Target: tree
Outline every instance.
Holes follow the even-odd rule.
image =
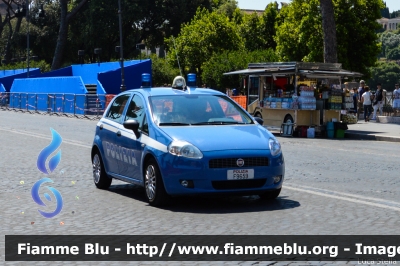
[[[396,47],[396,48],[389,50],[387,54],[387,59],[390,60],[400,60],[400,47]]]
[[[225,15],[231,19],[233,18],[235,11],[238,7],[238,4],[236,0],[227,0],[224,2],[222,1],[218,4],[220,4],[220,6],[214,9],[216,11]]]
[[[160,58],[154,54],[149,57],[152,61],[152,78],[154,86],[160,86],[164,84],[171,84],[175,76],[179,75],[179,70],[178,68],[174,68],[170,65],[168,63],[166,59],[164,58]]]
[[[140,52],[136,48],[136,44],[141,43],[146,44],[146,47],[154,51],[155,47],[164,46],[164,38],[179,34],[181,26],[190,21],[195,14],[198,7],[203,7],[208,10],[211,10],[211,5],[209,0],[194,0],[190,1],[180,0],[157,0],[139,1],[121,0],[122,12],[122,30],[124,53],[124,58],[130,58],[139,57]],[[102,48],[101,59],[108,61],[116,58],[120,56],[115,52],[115,46],[119,46],[120,39],[119,34],[118,5],[117,1],[91,0],[88,4],[84,6],[71,23],[69,39],[69,51],[75,59],[77,50],[85,50],[85,55],[91,61],[95,60],[93,53],[94,48]]]
[[[82,0],[75,5],[73,5],[77,2],[73,2],[70,7],[68,4],[69,0],[59,0],[60,6],[60,25],[57,40],[57,42],[52,63],[51,68],[53,70],[60,68],[62,65],[64,52],[67,45],[68,33],[68,26],[72,19],[87,2],[89,0]]]
[[[204,9],[199,9],[191,22],[183,26],[180,33],[176,39],[170,38],[166,40],[169,50],[167,58],[170,63],[177,66],[176,53],[178,54],[181,67],[184,73],[188,71],[197,73],[199,77],[201,77],[202,71],[202,66],[205,62],[209,61],[213,54],[228,51],[239,50],[244,48],[242,40],[235,25],[225,15],[214,12],[210,12]]]
[[[383,58],[384,57],[388,57],[388,52],[389,54],[391,50],[397,48],[399,45],[400,47],[400,34],[395,32],[390,31],[386,31],[380,35],[381,48]]]
[[[386,18],[390,18],[390,14],[389,9],[386,5],[386,2],[384,2],[384,9],[383,7],[380,11],[381,15],[381,17]]]
[[[324,42],[324,63],[337,63],[337,51],[336,28],[335,19],[332,0],[320,0],[321,13],[322,19],[322,26],[324,39],[323,44]]]
[[[236,88],[240,86],[241,82],[241,77],[238,75],[232,75],[224,76],[223,73],[247,68],[249,63],[264,62],[273,62],[277,61],[277,57],[275,53],[271,48],[267,50],[259,50],[250,52],[242,50],[238,51],[225,51],[221,53],[213,55],[208,61],[203,64],[202,80],[213,88],[219,88],[219,90],[225,92],[225,88]]]
[[[371,86],[369,87],[375,88],[378,82],[382,83],[382,88],[387,90],[388,91],[393,91],[394,87],[394,83],[395,84],[400,82],[400,66],[396,63],[392,62],[378,61],[376,66],[372,67],[371,70],[372,78],[367,83]]]
[[[396,18],[400,16],[400,10],[396,11],[394,11],[391,13],[390,14],[390,18]]]
[[[262,18],[255,11],[251,14],[244,14],[242,22],[239,28],[240,34],[244,41],[245,48],[249,51],[253,51],[258,50],[265,48],[265,39],[263,33],[262,22]]]
[[[342,63],[343,68],[363,73],[368,77],[369,73],[369,68],[375,64],[380,48],[375,30],[381,27],[376,21],[380,16],[380,10],[383,6],[382,0],[333,0],[337,36],[338,58],[338,62]],[[286,61],[299,61],[322,62],[323,58],[323,34],[321,13],[319,9],[319,1],[313,0],[309,1],[301,0],[293,0],[288,6],[283,8],[278,16],[277,21],[280,25],[278,28],[276,37],[277,45],[277,51],[282,59]]]
[[[262,16],[262,29],[261,31],[265,41],[265,48],[270,48],[275,49],[276,47],[276,43],[274,39],[274,38],[276,34],[276,30],[275,25],[278,14],[278,6],[277,2],[272,3],[268,4]]]
[[[323,45],[322,26],[319,9],[319,3],[315,0],[310,1],[302,0],[294,0],[288,6],[283,6],[276,20],[276,35],[275,40],[277,44],[276,50],[281,61],[295,61],[318,62],[322,62],[323,58]]]

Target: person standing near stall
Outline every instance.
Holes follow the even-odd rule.
[[[400,109],[400,93],[399,84],[395,84],[395,90],[393,92],[393,108],[396,109]]]
[[[363,95],[365,91],[364,86],[365,88],[365,82],[366,81],[362,80],[360,82],[360,87],[358,89],[358,108],[357,113],[358,115],[361,114],[361,110],[363,106],[362,99],[362,95]]]
[[[354,111],[357,118],[358,121],[358,101],[359,97],[358,96],[358,92],[357,87],[353,87],[353,99]]]
[[[372,120],[376,120],[376,116],[378,108],[381,116],[383,115],[383,91],[381,85],[381,83],[377,83],[377,91],[376,91],[373,103],[374,113],[373,111],[373,116]]]
[[[372,105],[371,98],[371,93],[369,92],[369,88],[370,87],[366,86],[363,88],[365,92],[363,93],[361,97],[361,101],[363,104],[364,112],[364,116],[365,122],[367,122],[369,121],[369,117],[371,114]]]

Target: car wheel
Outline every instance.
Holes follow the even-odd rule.
[[[144,183],[146,195],[150,205],[155,206],[161,206],[166,205],[169,201],[169,195],[166,193],[160,171],[156,162],[154,159],[150,159],[147,163],[145,167],[144,178]]]
[[[279,195],[281,191],[281,188],[271,191],[268,191],[261,194],[259,194],[259,197],[263,200],[269,200],[276,199]]]
[[[108,177],[105,171],[103,163],[100,155],[98,151],[94,154],[94,155],[92,159],[93,172],[93,176],[94,182],[97,188],[102,189],[108,189],[112,182],[112,179]]]
[[[262,117],[261,113],[257,112],[255,115],[255,117],[257,117],[262,118]]]

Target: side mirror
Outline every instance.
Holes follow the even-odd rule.
[[[255,120],[261,125],[263,125],[263,121],[264,122],[262,118],[258,117],[254,117]]]
[[[123,126],[127,129],[128,129],[132,130],[137,138],[141,137],[140,136],[139,127],[139,122],[136,120],[134,119],[130,119],[126,121],[123,124]]]

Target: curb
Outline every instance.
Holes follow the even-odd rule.
[[[345,139],[362,140],[377,141],[396,142],[400,143],[400,137],[391,136],[373,135],[364,134],[352,133],[347,133],[345,132],[344,140]],[[271,132],[274,136],[281,137],[280,132],[272,131]],[[335,140],[340,140],[335,138],[334,139],[322,138],[318,138],[320,139]],[[297,137],[292,137],[295,138]]]
[[[392,136],[374,135],[360,134],[356,133],[346,132],[344,137],[349,139],[366,140],[383,141],[392,142],[400,142],[400,137]]]

